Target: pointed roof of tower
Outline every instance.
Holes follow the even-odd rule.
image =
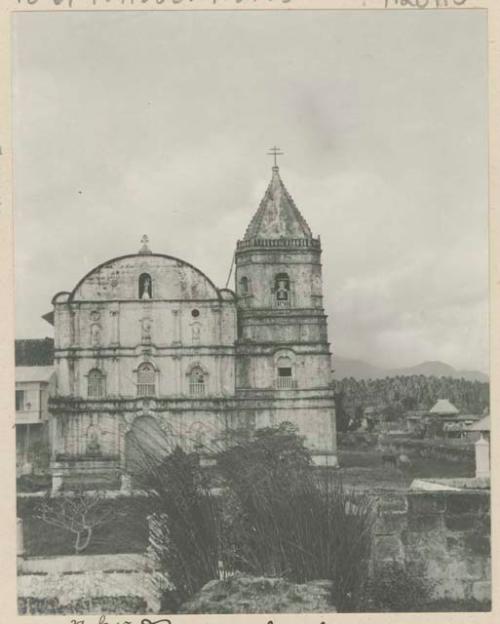
[[[264,196],[257,211],[251,221],[245,233],[244,240],[255,239],[272,239],[287,238],[291,239],[312,238],[312,233],[307,223],[296,206],[291,196],[288,192],[279,174],[279,167],[275,165],[272,169],[272,177]]]

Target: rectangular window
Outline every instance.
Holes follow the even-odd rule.
[[[25,402],[25,391],[21,390],[16,390],[15,394],[16,406],[16,411],[23,411],[25,406],[24,404]]]
[[[204,395],[205,393],[205,385],[204,381],[198,382],[194,381],[190,381],[190,394],[193,395]]]
[[[298,387],[294,378],[293,379],[292,368],[290,367],[278,367],[277,371],[278,373],[276,384],[278,389],[290,389]]]
[[[155,384],[147,383],[138,383],[137,386],[137,396],[142,397],[147,397],[154,396],[156,395],[155,388]]]

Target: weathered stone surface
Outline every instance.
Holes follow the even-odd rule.
[[[466,559],[465,562],[466,569],[466,573],[470,578],[479,579],[483,578],[485,574],[485,568],[482,559]]]
[[[403,512],[390,512],[388,513],[382,513],[377,517],[374,529],[376,534],[380,535],[396,533],[400,533],[407,527],[407,514]]]
[[[432,513],[432,514],[444,512],[446,508],[446,499],[437,492],[433,493],[425,493],[412,494],[408,496],[408,505],[410,514],[425,514]]]
[[[335,608],[331,603],[332,582],[323,580],[312,581],[302,584],[295,584],[280,578],[258,577],[253,577],[237,574],[225,580],[213,580],[206,584],[194,598],[184,604],[180,609],[181,613],[280,613],[336,612]]]
[[[483,568],[483,579],[486,580],[491,580],[491,560],[489,557],[485,557],[481,560]]]
[[[408,503],[406,495],[396,494],[391,494],[386,496],[385,496],[378,499],[378,508],[380,512],[393,512],[397,511],[406,512],[408,509]]]
[[[478,581],[473,584],[472,589],[472,597],[477,600],[481,602],[486,601],[490,601],[492,596],[491,591],[491,581]]]
[[[419,532],[438,531],[442,529],[443,523],[443,519],[441,514],[419,514],[417,515],[409,515],[408,522],[408,530],[412,532]]]
[[[380,562],[389,560],[404,561],[404,549],[400,537],[397,535],[383,535],[376,538],[374,548],[374,555],[377,562]]]
[[[380,503],[372,555],[375,564],[395,558],[405,562],[407,567],[421,563],[425,564],[426,574],[433,585],[435,597],[452,600],[468,600],[474,598],[482,602],[489,601],[491,570],[490,549],[490,529],[488,509],[489,495],[473,491],[453,492],[444,490],[440,492],[408,494],[408,512],[389,513]],[[386,507],[391,507],[392,499]]]
[[[464,544],[467,551],[473,554],[480,555],[490,555],[491,550],[490,541],[490,537],[487,533],[486,535],[478,533],[470,533],[464,537]]]
[[[446,528],[452,531],[464,531],[474,528],[475,518],[474,514],[463,513],[462,514],[446,515],[445,518],[445,524]]]
[[[436,597],[446,598],[452,600],[466,600],[470,598],[471,591],[471,587],[470,583],[453,579],[441,579],[435,583],[435,590],[434,592]]]
[[[481,510],[489,511],[489,492],[482,493],[464,492],[448,494],[446,497],[446,508],[448,513],[453,514],[461,514],[469,512],[477,512]]]

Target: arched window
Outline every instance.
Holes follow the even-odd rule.
[[[290,280],[288,274],[285,273],[281,273],[276,275],[274,283],[274,293],[275,303],[277,307],[290,307]]]
[[[151,276],[147,273],[142,273],[139,277],[138,285],[138,289],[139,299],[152,299],[152,280]]]
[[[89,371],[88,378],[88,398],[100,398],[104,396],[104,376],[99,369],[93,369]]]
[[[240,289],[240,294],[241,296],[245,296],[249,294],[249,282],[248,277],[244,276],[240,279],[239,283]]]
[[[191,370],[189,376],[189,380],[190,394],[196,396],[205,395],[205,374],[201,367],[197,366]]]
[[[277,361],[277,374],[276,381],[278,389],[287,389],[296,387],[296,382],[294,378],[293,371],[293,363],[291,358],[287,356],[280,356]]]
[[[152,364],[148,362],[144,362],[139,367],[137,371],[137,396],[153,396],[156,394],[155,387],[155,370]]]

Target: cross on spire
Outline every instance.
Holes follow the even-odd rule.
[[[275,146],[269,150],[268,155],[270,155],[274,157],[274,168],[277,168],[277,156],[282,155],[283,155],[283,153],[279,147]]]

